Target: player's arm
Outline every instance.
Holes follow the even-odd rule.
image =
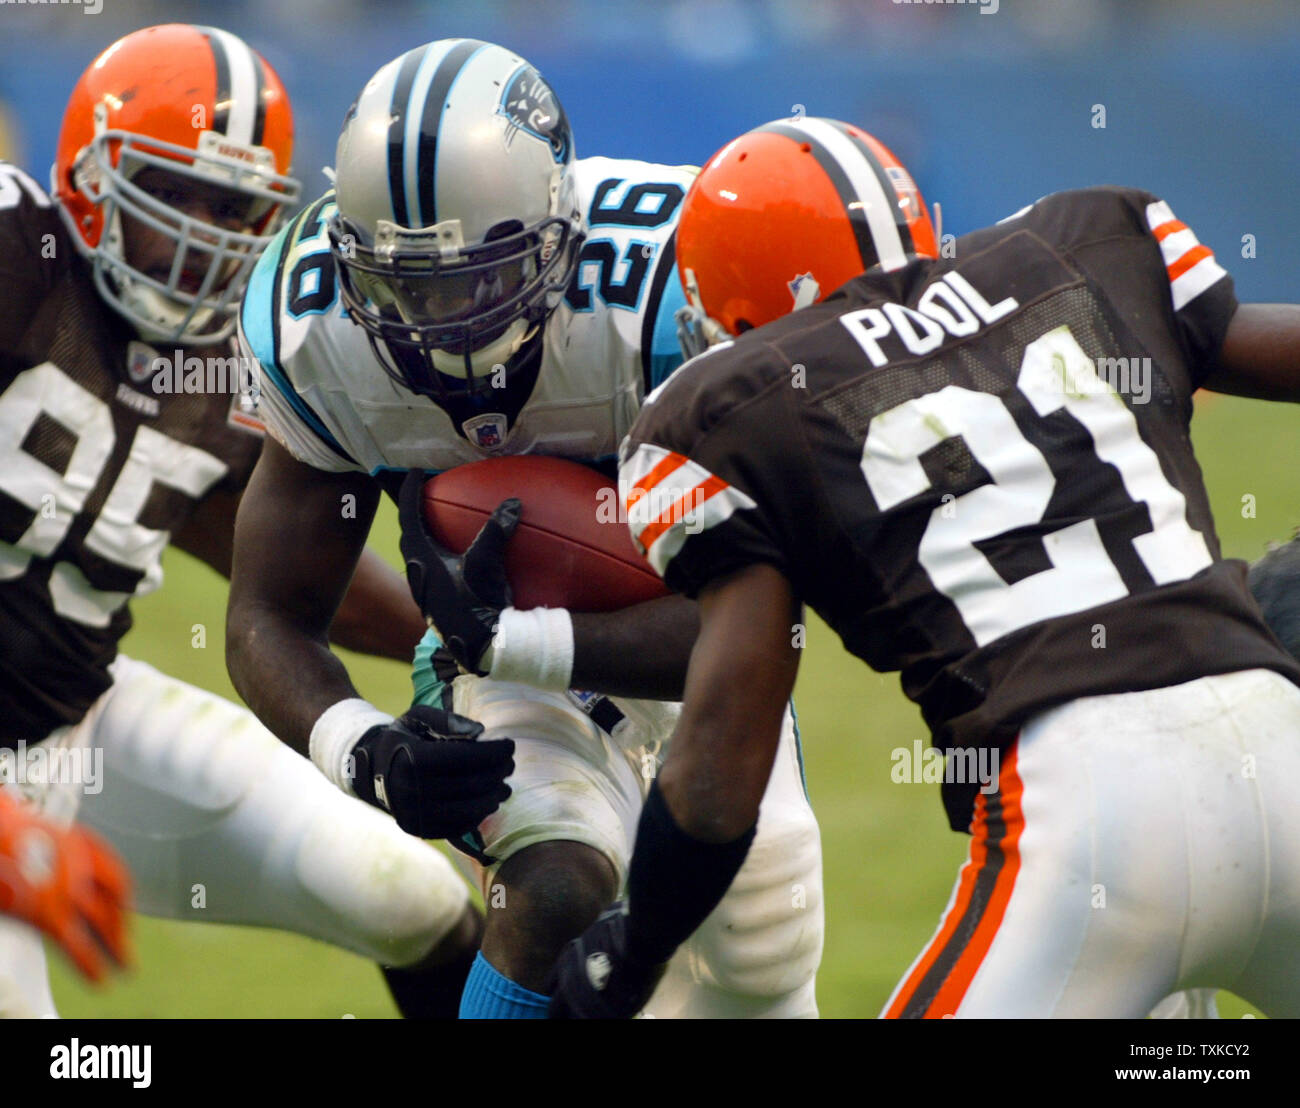
[[[366,474],[322,472],[297,460],[276,441],[268,437],[243,497],[233,534],[232,574],[227,623],[227,663],[236,689],[262,721],[288,744],[306,755],[313,725],[329,706],[358,696],[342,663],[329,650],[328,633],[359,560],[378,501],[379,488]],[[355,504],[355,516],[340,509],[344,503]]]
[[[1203,387],[1213,391],[1260,399],[1300,402],[1300,304],[1240,304],[1230,321],[1219,356],[1217,367],[1203,382]]]
[[[366,474],[323,472],[296,459],[274,440],[267,441],[242,500],[236,521],[227,631],[227,661],[233,684],[265,725],[314,763],[337,787],[393,814],[402,829],[425,838],[453,838],[472,831],[511,794],[504,781],[514,770],[512,740],[477,741],[483,729],[478,723],[439,709],[417,705],[397,719],[359,698],[342,663],[328,649],[327,634],[359,560],[380,494],[377,484]]]
[[[690,662],[683,714],[641,818],[629,872],[627,913],[609,912],[566,949],[557,964],[551,1014],[564,1017],[630,1017],[645,1005],[662,965],[721,900],[747,854],[777,750],[783,715],[793,688],[799,660],[788,629],[800,616],[789,582],[777,569],[761,564],[746,567],[700,593],[701,628]],[[596,990],[586,970],[589,957],[604,952],[613,967],[608,981]]]
[[[362,552],[352,579],[329,630],[330,641],[353,651],[409,662],[425,627],[423,617],[411,597],[405,581],[379,556],[366,547]],[[195,556],[226,577],[230,577],[239,494],[219,488],[204,498],[184,528],[173,535],[173,544]]]
[[[571,681],[573,687],[622,697],[674,701],[682,699],[686,683],[688,662],[700,628],[698,605],[685,597],[676,595],[656,599],[613,613],[571,613],[574,642],[574,657]]]
[[[730,841],[754,826],[776,754],[783,718],[793,691],[800,653],[793,643],[790,628],[802,618],[788,580],[775,568],[761,563],[742,570],[700,593],[700,634],[690,658],[682,717],[658,781],[668,809],[679,828],[698,839],[714,843]]]
[[[48,193],[28,175],[16,166],[0,160],[0,305],[0,354],[16,352],[53,283],[66,266],[65,259],[47,246],[61,230]]]

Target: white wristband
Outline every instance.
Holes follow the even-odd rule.
[[[332,783],[347,793],[352,794],[351,752],[362,736],[373,726],[392,722],[395,717],[381,711],[362,698],[351,698],[335,703],[318,718],[311,731],[309,742],[310,759]]]
[[[507,608],[500,612],[497,630],[490,649],[489,673],[493,679],[527,684],[540,689],[563,691],[569,688],[574,660],[574,637],[571,617],[565,608],[541,608],[526,610]]]

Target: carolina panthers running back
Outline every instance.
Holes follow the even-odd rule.
[[[230,662],[234,682],[272,730],[300,744],[335,782],[404,819],[415,802],[393,795],[390,771],[403,769],[371,735],[388,718],[359,698],[344,675],[318,658],[300,627],[321,622],[360,537],[336,538],[339,496],[354,495],[367,526],[379,485],[395,495],[406,471],[436,472],[494,454],[542,453],[609,465],[647,393],[681,362],[673,314],[685,304],[674,261],[675,220],[694,173],[688,168],[596,157],[576,161],[569,123],[552,89],[529,63],[503,48],[471,40],[447,40],[416,48],[383,67],[363,89],[338,142],[335,185],[271,244],[254,273],[240,319],[245,345],[262,369],[261,411],[280,447],[266,451],[241,515],[231,613]],[[604,618],[548,609],[489,611],[479,649],[450,661],[430,636],[417,656],[417,703],[469,718],[516,744],[510,799],[470,831],[466,844],[488,867],[481,875],[489,910],[482,954],[466,987],[462,1016],[544,1016],[546,978],[558,950],[609,902],[623,883],[643,798],[678,706],[624,697],[678,698],[696,623],[693,606],[672,597]],[[656,1015],[816,1015],[813,987],[822,938],[820,853],[816,823],[804,794],[792,719],[787,715],[785,744],[765,802],[765,826],[752,866],[673,969],[647,1010]],[[276,667],[295,670],[295,698],[284,704]],[[467,593],[458,585],[431,597],[433,610]],[[282,525],[292,503],[293,533]],[[726,936],[745,930],[743,947]]]
[[[681,362],[672,316],[685,303],[674,264],[672,239],[677,211],[692,178],[687,168],[595,157],[574,162],[569,200],[571,280],[544,324],[527,329],[517,352],[488,362],[478,357],[471,377],[454,362],[430,373],[401,341],[372,352],[372,334],[349,318],[328,231],[340,218],[334,189],[326,193],[279,234],[256,268],[242,314],[245,339],[268,381],[258,399],[276,433],[295,456],[321,470],[360,470],[375,475],[414,468],[438,472],[497,453],[544,453],[595,462],[612,458],[638,412],[641,398]],[[394,372],[357,372],[357,366],[392,367]]]

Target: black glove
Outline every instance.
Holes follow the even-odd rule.
[[[480,661],[494,635],[499,612],[513,601],[504,568],[505,548],[520,518],[521,502],[514,498],[505,500],[496,508],[463,556],[444,548],[429,532],[422,508],[422,492],[426,477],[421,471],[411,470],[405,478],[399,495],[400,543],[412,595],[453,656],[466,671],[485,677]]]
[[[557,961],[549,983],[550,994],[549,1019],[622,1019],[634,1017],[646,1004],[663,974],[665,966],[640,959],[628,950],[626,904],[618,902],[605,911],[584,933],[566,945]]]
[[[401,829],[422,838],[454,838],[475,831],[479,823],[498,808],[512,792],[504,782],[513,771],[514,740],[477,741],[484,729],[481,724],[454,713],[418,704],[397,720],[369,728],[352,750],[356,770],[352,788],[358,797],[393,814]]]

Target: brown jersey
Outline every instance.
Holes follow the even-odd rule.
[[[1300,670],[1268,631],[1246,587],[1244,563],[1222,559],[1201,475],[1188,435],[1193,393],[1215,363],[1236,302],[1230,277],[1160,199],[1131,189],[1097,188],[1051,195],[1000,224],[957,239],[955,256],[862,275],[825,300],[695,359],[652,395],[625,445],[620,473],[634,535],[671,587],[689,594],[750,563],[774,564],[856,655],[880,671],[896,670],[942,748],[1004,746],[1032,714],[1079,697],[1170,686],[1209,674],[1265,666],[1300,683]],[[952,826],[967,828],[973,787],[944,786]]]
[[[131,622],[128,601],[161,584],[161,553],[169,538],[211,489],[243,487],[260,448],[261,434],[242,409],[238,382],[232,391],[206,391],[216,380],[240,380],[233,362],[183,376],[185,358],[220,359],[233,352],[223,347],[179,350],[181,373],[158,374],[155,358],[176,362],[176,349],[155,350],[139,340],[128,324],[102,302],[87,264],[78,254],[49,197],[26,174],[0,162],[0,515],[0,746],[41,739],[59,725],[76,722],[112,682],[107,668]]]

